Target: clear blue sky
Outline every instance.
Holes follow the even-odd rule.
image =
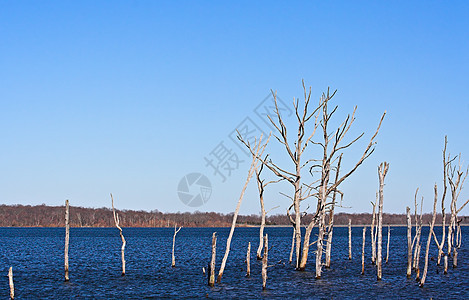
[[[358,106],[357,118],[353,134],[365,131],[367,140],[373,132],[383,111],[388,111],[374,155],[344,185],[346,212],[368,212],[378,184],[376,165],[385,160],[391,164],[385,191],[385,212],[405,213],[405,206],[412,204],[415,188],[419,187],[426,199],[425,211],[431,209],[433,184],[442,180],[441,153],[445,133],[449,139],[449,149],[469,161],[468,121],[469,109],[469,5],[467,1],[330,1],[326,2],[240,1],[232,3],[201,1],[1,1],[0,13],[0,202],[7,204],[39,204],[60,205],[68,198],[74,206],[101,207],[110,205],[109,192],[114,194],[118,208],[170,211],[195,211],[179,200],[176,192],[179,180],[187,173],[200,172],[207,175],[214,189],[209,200],[199,211],[233,212],[248,169],[247,156],[224,182],[207,167],[204,160],[221,141],[234,152],[241,150],[229,139],[230,132],[247,117],[266,130],[253,111],[272,89],[289,105],[294,97],[302,97],[301,79],[312,86],[314,103],[328,86],[338,90],[335,102],[339,107],[338,120]],[[253,181],[248,190],[241,213],[255,213],[259,210]],[[288,203],[275,189],[268,192],[267,207],[282,205],[276,212],[283,213]],[[363,142],[344,153],[344,165],[351,165],[361,154]],[[272,141],[271,153],[282,162],[282,154]],[[461,202],[469,197],[469,186],[461,195]]]

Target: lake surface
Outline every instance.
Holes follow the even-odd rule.
[[[16,299],[142,299],[165,298],[203,298],[224,299],[229,298],[342,299],[376,298],[425,299],[469,299],[469,227],[463,227],[463,242],[458,256],[459,268],[449,270],[448,274],[444,276],[442,267],[436,267],[436,261],[430,261],[426,284],[421,289],[414,279],[414,272],[411,279],[406,279],[407,244],[406,227],[391,227],[390,261],[383,265],[383,280],[376,281],[376,269],[370,262],[371,249],[369,227],[367,233],[365,276],[361,274],[361,257],[362,227],[353,227],[353,259],[348,261],[348,229],[343,227],[334,229],[331,269],[324,269],[322,279],[314,279],[314,245],[311,250],[307,269],[303,272],[296,271],[288,262],[291,243],[292,229],[275,227],[264,230],[269,234],[269,263],[267,289],[262,291],[261,263],[255,259],[258,242],[258,228],[237,228],[231,245],[231,250],[221,283],[210,289],[201,269],[207,266],[210,258],[212,232],[217,231],[217,273],[224,253],[229,228],[182,228],[177,235],[175,251],[176,259],[176,268],[171,267],[172,228],[122,228],[127,242],[126,253],[126,276],[121,276],[120,237],[117,228],[72,228],[70,240],[70,282],[63,282],[64,228],[0,228],[0,269],[1,275],[0,297],[6,299],[10,296],[7,276],[9,267],[13,266]],[[248,242],[252,243],[251,266],[251,277],[246,278],[245,256]],[[424,257],[428,228],[424,228],[423,235],[421,267],[423,271]],[[387,228],[383,228],[383,257],[386,253]],[[430,256],[436,258],[437,248],[432,242]],[[436,228],[438,237],[442,228]]]

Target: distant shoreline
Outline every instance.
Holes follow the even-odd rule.
[[[19,229],[22,228],[32,228],[40,229],[38,228],[51,229],[60,229],[65,227],[57,226],[0,226],[0,229],[10,228],[14,229],[15,228]],[[115,226],[91,226],[75,227],[71,226],[71,228],[76,229],[108,229],[115,228]],[[182,228],[220,228],[229,229],[231,226],[202,226],[198,227],[192,226],[186,226]],[[122,227],[123,229],[127,228],[146,229],[162,229],[164,228],[173,230],[174,227]],[[293,225],[266,225],[265,228],[291,228]],[[236,228],[260,228],[260,225],[237,225]],[[383,224],[383,228],[388,226],[393,227],[407,227],[407,224],[388,224],[390,225]],[[367,224],[365,225],[352,225],[351,228],[363,228],[363,226],[370,227],[372,224]],[[334,225],[334,227],[344,228],[348,228],[348,225]],[[434,227],[441,227],[443,224],[435,224]],[[461,224],[461,227],[468,227],[469,224]],[[422,224],[422,227],[429,227],[429,225]],[[301,228],[306,228],[306,225],[302,225]],[[416,227],[413,223],[411,227]]]
[[[156,210],[150,211],[117,210],[120,218],[121,227],[144,228],[171,228],[175,226],[192,227],[231,227],[233,214],[226,214],[214,212],[174,213],[163,213]],[[52,206],[40,205],[36,206],[24,205],[0,205],[0,227],[65,227],[64,214],[65,210],[64,206]],[[70,206],[70,226],[76,228],[108,228],[115,227],[111,208],[89,208]],[[354,227],[370,226],[372,218],[372,213],[340,213],[334,214],[334,227],[347,227],[350,218]],[[290,219],[285,214],[278,214],[266,216],[266,227],[291,227]],[[383,226],[406,226],[407,218],[405,214],[397,214],[383,213]],[[259,213],[249,215],[238,215],[237,227],[258,227],[262,221]],[[302,219],[302,225],[307,225],[312,221],[313,215],[306,214]],[[425,227],[432,218],[432,214],[423,214],[422,221]],[[465,216],[459,216],[462,224],[469,224],[469,218]],[[443,217],[439,213],[436,220],[436,224],[441,224]],[[448,223],[450,218],[448,213],[447,219]],[[415,221],[414,215],[411,221]]]

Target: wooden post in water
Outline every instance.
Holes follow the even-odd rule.
[[[65,229],[66,233],[65,234],[64,261],[65,277],[65,281],[69,281],[69,232],[70,228],[69,219],[69,200],[65,200]]]
[[[216,232],[213,232],[212,237],[212,247],[211,260],[209,265],[208,276],[208,285],[212,287],[214,286],[215,280],[215,272],[216,252],[216,240],[217,242]]]
[[[14,288],[13,275],[12,266],[11,268],[10,266],[8,275],[9,279],[10,293],[10,299],[14,299]]]
[[[389,250],[390,238],[390,234],[391,230],[389,224],[388,226],[388,232],[387,247],[386,262],[387,263],[388,263],[389,257]]]
[[[361,273],[362,275],[364,274],[365,260],[365,247],[366,231],[366,226],[364,226],[363,229],[362,246],[362,269]]]
[[[267,275],[268,261],[268,236],[267,233],[264,237],[264,253],[262,261],[262,272],[263,290],[267,289],[266,288]]]
[[[349,249],[349,254],[348,259],[351,260],[352,258],[352,236],[351,223],[351,219],[349,219],[348,224],[348,233],[349,241],[348,245]]]
[[[173,242],[172,247],[172,262],[171,266],[174,267],[175,267],[175,241],[177,233],[181,230],[182,226],[177,229],[176,230],[176,225],[175,223],[174,228]]]
[[[119,217],[117,213],[115,211],[113,197],[111,192],[112,207],[114,220],[115,222],[115,226],[119,229],[120,235],[122,242],[121,252],[122,266],[122,276],[124,276],[126,271],[125,258],[125,251],[126,241],[123,235],[123,233],[122,229],[119,224]]]
[[[249,241],[248,246],[246,257],[247,270],[246,277],[249,277],[250,275],[250,254],[251,248],[251,244]]]

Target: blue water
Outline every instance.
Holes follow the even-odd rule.
[[[120,252],[121,242],[117,228],[72,228],[70,240],[70,282],[63,282],[64,228],[0,228],[0,270],[1,274],[0,297],[6,299],[10,296],[7,276],[9,267],[13,265],[16,299],[137,299],[168,298],[279,298],[355,299],[364,298],[439,299],[469,299],[469,238],[469,228],[463,227],[463,244],[459,251],[458,268],[449,270],[448,274],[444,275],[441,267],[436,267],[436,261],[431,261],[425,286],[421,289],[413,278],[406,279],[407,244],[405,227],[395,227],[391,228],[390,257],[389,263],[383,265],[383,280],[376,281],[376,269],[370,262],[371,245],[368,230],[367,235],[365,275],[361,275],[361,259],[362,227],[353,227],[353,259],[348,261],[348,237],[347,228],[335,228],[332,252],[332,267],[324,270],[322,279],[314,279],[314,246],[312,246],[307,270],[303,272],[295,271],[288,261],[292,232],[292,228],[268,228],[270,250],[267,289],[263,292],[260,271],[260,262],[255,259],[258,242],[258,228],[236,228],[227,265],[221,283],[212,288],[208,287],[206,278],[202,272],[202,267],[206,267],[210,258],[212,232],[218,232],[217,249],[217,273],[223,255],[229,228],[184,228],[178,233],[176,243],[176,268],[170,268],[173,228],[123,228],[127,243],[126,251],[127,275],[122,278]],[[248,241],[252,244],[251,277],[245,278],[245,258]],[[422,271],[428,229],[424,228],[423,235],[421,269]],[[384,256],[386,249],[387,228],[383,228]],[[430,256],[436,258],[436,246],[432,243]]]

